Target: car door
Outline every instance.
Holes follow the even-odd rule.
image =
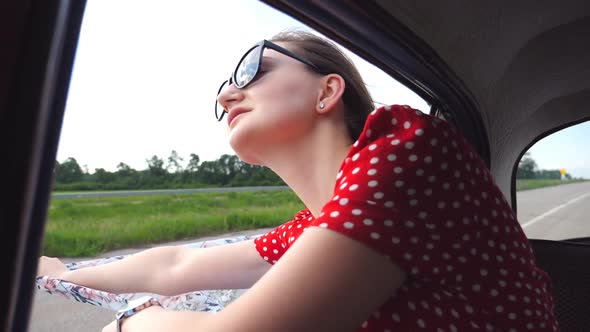
[[[0,166],[0,262],[4,277],[0,287],[0,325],[3,331],[26,331],[31,303],[36,265],[46,215],[48,198],[61,123],[85,1],[14,1],[0,5],[0,31],[2,50],[0,54],[0,150],[3,157]]]

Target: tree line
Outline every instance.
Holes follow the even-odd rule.
[[[250,165],[242,161],[235,155],[224,154],[216,160],[201,162],[197,154],[191,154],[187,164],[183,165],[184,160],[174,149],[166,160],[156,155],[146,160],[147,168],[137,171],[122,161],[117,166],[117,171],[111,172],[101,168],[97,168],[94,173],[89,173],[87,169],[81,167],[77,160],[71,157],[60,163],[56,161],[54,172],[54,190],[59,191],[84,190],[118,190],[141,189],[164,189],[214,187],[257,186],[286,185],[276,174],[266,167]],[[540,170],[528,151],[520,160],[517,172],[517,179],[561,179],[561,174],[559,170]],[[566,173],[564,177],[568,179],[572,179],[571,175]]]
[[[173,150],[167,160],[155,155],[146,160],[147,167],[142,170],[136,170],[123,162],[118,163],[116,171],[111,172],[101,168],[96,168],[94,173],[89,173],[87,169],[83,169],[75,158],[71,157],[62,162],[57,161],[54,170],[54,185],[53,190],[58,191],[151,189],[163,189],[215,187],[258,186],[285,185],[283,181],[267,167],[250,165],[242,161],[235,155],[224,154],[216,160],[210,161],[201,161],[197,154],[191,154],[187,163],[183,165],[184,159]]]
[[[517,175],[517,179],[561,179],[561,174],[560,170],[547,170],[539,169],[535,161],[531,156],[530,152],[526,152],[521,159],[518,166]],[[565,179],[572,180],[571,174],[567,173],[564,175]]]

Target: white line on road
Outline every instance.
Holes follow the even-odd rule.
[[[523,228],[527,227],[540,220],[556,212],[561,209],[582,199],[590,195],[590,193],[586,193],[568,201],[567,202],[556,207],[536,217],[521,225],[522,229]]]

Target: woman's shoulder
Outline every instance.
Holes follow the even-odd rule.
[[[312,216],[311,212],[309,209],[305,207],[305,208],[301,210],[296,213],[293,220],[296,221],[302,220],[308,218]]]
[[[383,152],[400,149],[405,150],[418,150],[431,148],[431,143],[436,144],[437,141],[456,138],[457,140],[464,141],[461,137],[451,125],[445,121],[436,117],[424,113],[407,105],[388,105],[379,107],[369,114],[362,132],[351,148],[348,158],[355,159],[355,154],[363,150],[374,150],[376,146],[380,146],[379,150]],[[383,149],[384,144],[390,148]]]
[[[399,105],[395,104],[380,107],[371,112],[367,119],[363,132],[359,139],[365,138],[370,141],[385,135],[407,131],[413,128],[412,134],[419,137],[425,128],[431,128],[438,131],[451,130],[455,131],[447,122],[441,119],[422,112],[407,105]]]

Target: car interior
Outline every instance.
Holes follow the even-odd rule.
[[[432,104],[431,113],[449,121],[464,135],[491,170],[497,184],[516,212],[516,174],[518,162],[529,147],[546,136],[570,126],[590,120],[590,47],[585,41],[590,33],[590,3],[584,0],[550,1],[509,1],[477,2],[458,0],[442,2],[398,0],[327,1],[263,0],[269,5],[303,22],[381,69]],[[0,191],[3,198],[0,202],[0,260],[5,281],[0,284],[0,325],[4,331],[26,331],[30,314],[37,258],[40,253],[61,126],[85,2],[64,0],[40,1],[26,0],[0,5],[0,33],[3,49],[0,53],[0,149],[5,160],[0,165]],[[552,278],[556,313],[562,331],[583,331],[590,322],[590,238],[576,238],[558,241],[530,239],[539,264]]]

